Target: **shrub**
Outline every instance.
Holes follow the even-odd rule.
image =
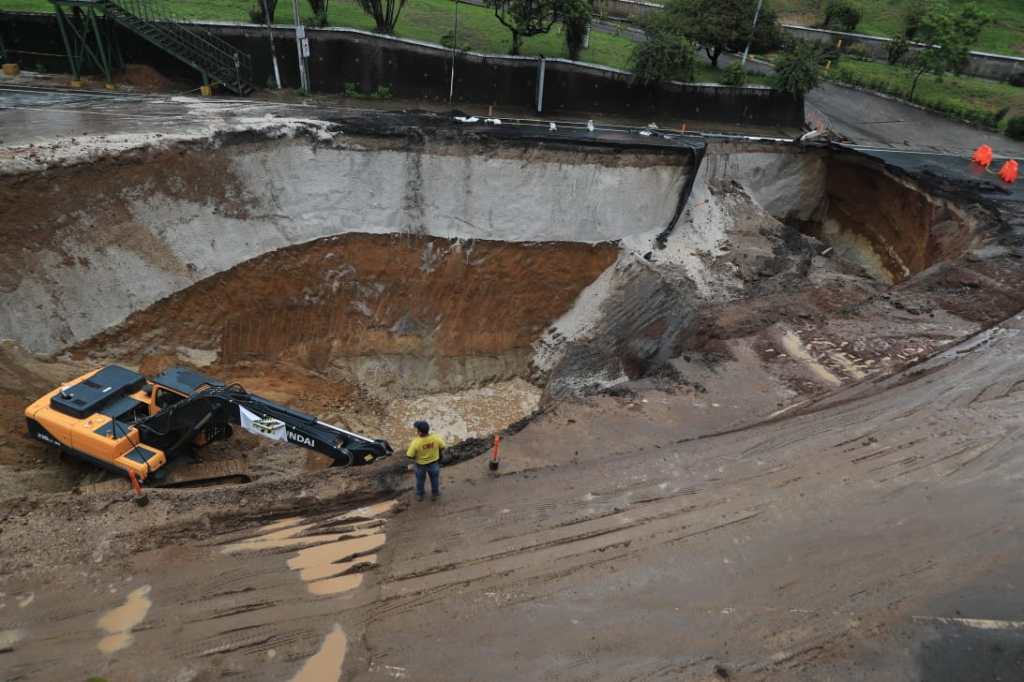
[[[563,24],[566,49],[569,59],[574,61],[578,60],[583,49],[586,36],[591,20],[591,3],[587,0],[572,0],[563,3],[560,15]]]
[[[904,10],[903,20],[904,28],[903,34],[906,39],[910,40],[914,40],[922,25],[922,20],[929,8],[930,0],[910,0]]]
[[[780,50],[784,43],[784,34],[776,11],[766,3],[763,7],[751,43],[751,50],[755,53],[761,54]],[[741,51],[741,47],[737,45],[734,50]]]
[[[655,31],[648,34],[648,39],[635,45],[630,58],[631,68],[638,79],[645,83],[656,83],[676,79],[692,82],[694,72],[695,56],[693,45],[684,38],[670,34],[666,31]]]
[[[844,54],[855,60],[864,61],[873,61],[870,53],[867,47],[860,43],[852,43],[844,50]]]
[[[747,80],[747,73],[739,61],[734,61],[722,72],[721,82],[726,85],[735,86],[741,86],[746,84]]]
[[[1002,120],[1009,112],[1009,106],[1004,106],[996,112],[993,116],[994,127],[998,125]]]
[[[1007,121],[1006,133],[1011,139],[1018,140],[1024,140],[1024,116],[1014,116]]]
[[[903,59],[910,49],[910,43],[906,36],[901,34],[893,37],[887,47],[887,62],[891,65],[896,65]]]
[[[817,86],[819,76],[821,53],[817,46],[803,42],[797,42],[777,59],[772,84],[774,88],[794,95],[801,96]]]
[[[826,6],[822,27],[842,31],[851,31],[855,30],[861,19],[861,13],[858,8],[845,0],[829,0]]]

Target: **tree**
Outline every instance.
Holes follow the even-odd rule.
[[[845,0],[829,0],[826,6],[822,27],[842,31],[851,31],[855,30],[861,19],[861,13],[859,9]]]
[[[908,56],[907,62],[913,76],[909,98],[912,100],[920,79],[925,73],[931,73],[941,80],[947,71],[958,73],[966,66],[969,51],[977,41],[982,29],[989,20],[972,2],[954,10],[940,0],[935,0],[928,5],[927,9],[916,23],[915,38],[926,45]]]
[[[909,41],[904,34],[896,34],[890,41],[887,47],[887,62],[891,65],[895,65],[899,63],[909,51],[910,47]]]
[[[486,0],[487,5],[493,8],[496,17],[512,34],[512,44],[510,54],[519,55],[523,38],[548,32],[552,26],[561,16],[561,10],[565,4],[564,0]]]
[[[583,48],[591,18],[591,7],[590,0],[566,0],[561,10],[561,20],[564,26],[566,47],[569,58],[574,61],[578,59]]]
[[[676,80],[693,81],[695,63],[694,48],[691,42],[664,24],[650,23],[646,27],[647,39],[635,45],[630,58],[631,69],[639,80],[646,84]]]
[[[915,39],[923,17],[927,11],[931,0],[910,0],[904,9],[903,20],[904,28],[903,33],[906,38],[911,41]]]
[[[314,14],[314,25],[318,27],[324,27],[328,25],[327,13],[329,0],[309,0],[310,6]]]
[[[757,31],[752,35],[754,17],[758,0],[671,0],[664,9],[671,30],[686,37],[705,51],[713,67],[717,68],[720,54],[726,50],[741,50],[752,37],[754,42],[773,42],[777,31],[775,13],[764,6],[759,17]]]
[[[258,24],[273,24],[275,14],[278,0],[256,0],[252,9],[250,9],[249,14],[251,21]]]
[[[818,85],[821,54],[819,47],[811,43],[798,41],[779,57],[775,64],[775,72],[772,78],[772,86],[776,89],[798,96],[802,96]]]
[[[1017,140],[1024,140],[1024,116],[1016,116],[1009,119],[1006,130],[1006,134],[1012,139]]]
[[[362,10],[374,20],[376,32],[389,35],[393,34],[402,9],[406,5],[406,0],[357,0]],[[321,0],[326,4],[327,0]]]

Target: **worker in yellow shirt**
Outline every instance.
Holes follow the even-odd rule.
[[[445,446],[444,441],[438,436],[430,433],[430,428],[428,422],[420,420],[412,424],[418,436],[412,440],[407,450],[407,457],[414,460],[416,487],[416,497],[418,501],[423,501],[425,490],[425,478],[429,475],[431,486],[431,500],[437,500],[440,495],[440,480],[439,482],[441,452]]]

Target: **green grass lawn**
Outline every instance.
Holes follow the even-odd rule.
[[[442,36],[452,30],[455,4],[450,0],[409,0],[402,12],[396,31],[397,36],[438,44]],[[495,17],[492,10],[472,5],[460,4],[458,44],[474,51],[501,54],[508,53],[511,45],[510,33]],[[255,0],[173,0],[164,3],[180,18],[197,20],[248,21],[248,12]],[[625,37],[593,31],[589,47],[582,52],[581,61],[626,69],[634,43]],[[329,7],[329,26],[374,30],[374,23],[353,0],[333,0]],[[521,54],[532,56],[565,57],[566,51],[561,26],[557,25],[547,34],[524,39]],[[0,0],[0,9],[23,11],[53,11],[47,0]],[[696,82],[719,82],[722,73],[705,64],[699,64],[695,76]],[[289,23],[291,16],[290,2],[280,2],[275,15],[275,23]],[[307,1],[303,0],[300,5],[305,20],[311,24],[313,16]],[[752,75],[748,82],[765,84],[768,78]]]
[[[1007,118],[1017,115],[1024,115],[1024,88],[1014,87],[1004,83],[964,76],[958,77],[947,75],[940,81],[934,76],[926,74],[920,78],[914,97],[914,101],[930,108],[947,109],[951,106],[967,109],[971,108],[993,113],[1005,108],[1010,109],[1000,124],[1004,126]],[[837,70],[837,75],[849,74],[871,88],[872,80],[885,82],[888,87],[879,89],[905,97],[909,93],[913,77],[910,71],[901,67],[893,67],[888,64],[854,60],[846,58],[841,60]],[[953,117],[959,117],[952,111]]]
[[[983,29],[976,50],[1019,56],[1024,56],[1024,0],[974,0],[992,19],[991,23]],[[909,0],[851,0],[862,10],[862,19],[857,28],[857,32],[876,35],[891,36],[901,29],[904,13]],[[784,23],[797,23],[805,25],[813,25],[821,21],[826,0],[768,0],[780,14]],[[969,0],[948,0],[953,5],[964,4]]]
[[[452,29],[455,4],[449,0],[410,0],[402,12],[396,31],[397,36],[439,44],[441,36]],[[491,10],[471,5],[459,4],[459,44],[480,52],[507,53],[511,45],[510,33],[496,19]],[[255,0],[173,0],[165,3],[180,18],[202,20],[248,21],[248,12]],[[581,60],[626,69],[633,43],[624,37],[595,32],[591,36],[591,46],[582,53]],[[375,25],[353,0],[334,0],[329,7],[329,25],[372,30]],[[566,53],[561,26],[557,24],[548,34],[531,37],[524,41],[522,53],[526,55],[543,55],[551,57],[564,57]],[[0,0],[0,9],[24,11],[53,11],[47,0]],[[291,3],[280,2],[275,17],[276,23],[291,23]],[[313,15],[308,3],[303,0],[300,4],[305,19],[311,23]]]

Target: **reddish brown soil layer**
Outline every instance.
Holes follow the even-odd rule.
[[[835,220],[847,230],[867,238],[896,282],[905,278],[904,266],[912,276],[939,262],[959,257],[970,247],[974,235],[963,214],[946,203],[915,189],[912,183],[902,183],[873,164],[833,159],[829,161],[826,191],[828,199],[828,218]]]
[[[540,245],[477,241],[461,242],[405,236],[347,235],[280,250],[216,275],[129,317],[124,324],[79,346],[74,350],[106,352],[115,347],[136,358],[157,348],[189,347],[217,351],[223,365],[245,360],[300,360],[309,367],[323,367],[332,355],[408,354],[435,357],[490,355],[529,348],[544,328],[569,309],[579,293],[616,259],[619,250],[612,244],[547,243]]]

